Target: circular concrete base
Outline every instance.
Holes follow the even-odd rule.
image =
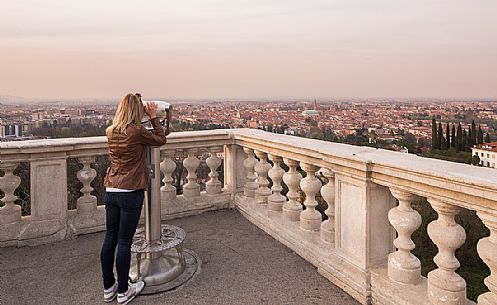
[[[183,253],[185,260],[186,265],[184,271],[174,279],[170,281],[163,284],[150,286],[145,286],[145,287],[141,294],[146,295],[155,294],[159,293],[173,290],[177,289],[181,286],[186,284],[190,281],[200,272],[201,266],[201,261],[198,255],[193,251],[187,249],[183,249]]]

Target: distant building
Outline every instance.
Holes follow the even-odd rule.
[[[472,155],[477,155],[480,159],[480,166],[490,167],[493,168],[497,168],[496,166],[497,162],[497,142],[491,142],[489,143],[485,143],[481,145],[476,146],[472,148]]]
[[[305,108],[306,108],[302,113],[302,114],[304,117],[315,116],[319,116],[320,113],[319,112],[317,109],[317,102],[315,98],[313,105],[313,109],[307,109],[307,105]]]

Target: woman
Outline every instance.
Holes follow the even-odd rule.
[[[101,252],[101,261],[104,289],[104,302],[110,302],[117,296],[118,304],[127,304],[141,292],[144,286],[144,282],[128,283],[128,277],[131,259],[131,243],[140,217],[144,196],[144,190],[147,186],[146,153],[146,146],[160,146],[166,143],[165,136],[169,134],[169,123],[164,131],[156,116],[157,104],[149,101],[146,107],[143,106],[140,94],[127,94],[121,101],[117,109],[112,125],[107,128],[106,133],[108,140],[111,165],[104,180],[106,190],[104,201],[106,208],[106,233]],[[150,117],[153,128],[152,132],[147,130],[141,123],[144,112]],[[117,281],[113,273],[115,250],[117,244],[116,268],[117,272]]]

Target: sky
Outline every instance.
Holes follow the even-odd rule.
[[[325,98],[356,97],[497,98],[497,0],[468,0],[306,0],[144,0],[140,1],[120,0],[64,0],[2,0],[0,13],[0,94],[38,98],[117,98],[129,92],[141,92],[144,97],[199,99],[216,98],[280,98],[284,97]]]

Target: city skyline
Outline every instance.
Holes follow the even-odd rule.
[[[497,26],[492,13],[497,10],[495,1],[481,1],[476,5],[462,1],[430,1],[404,2],[385,0],[374,2],[355,0],[351,1],[315,1],[308,3],[297,1],[238,1],[170,1],[166,3],[151,1],[144,5],[128,1],[98,2],[23,1],[5,4],[0,15],[0,26],[3,36],[0,46],[0,62],[3,72],[0,76],[0,94],[45,99],[116,99],[128,92],[141,92],[145,95],[176,99],[268,99],[281,97],[354,98],[497,98],[497,80]]]

